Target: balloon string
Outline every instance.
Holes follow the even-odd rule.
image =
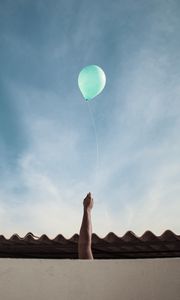
[[[99,150],[98,141],[97,134],[96,125],[93,115],[92,110],[91,110],[89,102],[87,103],[88,105],[88,107],[92,123],[95,135],[96,143],[96,175],[97,177],[97,173],[99,165]]]

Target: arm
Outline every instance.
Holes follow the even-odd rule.
[[[83,202],[84,207],[84,211],[83,216],[82,223],[79,236],[78,248],[79,258],[82,259],[93,259],[93,256],[91,248],[92,231],[91,214],[91,210],[93,206],[93,198],[91,197],[91,193],[89,193],[84,200],[84,204]]]

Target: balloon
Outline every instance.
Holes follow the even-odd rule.
[[[79,88],[84,98],[88,101],[92,99],[96,96],[101,93],[105,86],[106,82],[106,77],[104,72],[99,66],[95,65],[89,65],[82,69],[78,77],[78,82]]]

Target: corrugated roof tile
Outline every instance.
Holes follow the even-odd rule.
[[[146,231],[141,237],[136,236],[134,232],[130,231],[126,232],[122,237],[118,237],[115,233],[109,232],[104,238],[100,238],[97,234],[93,233],[92,236],[92,250],[95,259],[114,259],[137,258],[146,258],[169,257],[180,257],[180,236],[167,229],[161,236],[157,236],[150,231]],[[74,234],[71,238],[67,239],[61,234],[57,235],[54,239],[50,239],[47,235],[43,234],[40,238],[30,232],[23,237],[21,237],[17,234],[13,234],[8,240],[2,235],[0,235],[0,257],[43,258],[58,258],[63,259],[70,258],[74,259],[78,258],[78,246],[79,234]]]

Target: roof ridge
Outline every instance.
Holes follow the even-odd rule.
[[[144,233],[140,238],[140,240],[145,241],[153,241],[151,240],[155,241],[160,240],[158,236],[157,236],[153,233],[151,232],[153,231],[148,230],[144,232]]]
[[[114,232],[110,232],[102,239],[108,242],[115,242],[120,240],[120,239]]]
[[[134,232],[129,230],[129,231],[126,232],[121,238],[122,240],[127,242],[131,241],[135,241],[139,240],[139,238]]]
[[[151,239],[158,240],[156,239],[163,240],[180,240],[180,235],[178,235],[171,230],[167,229],[161,235],[157,235],[152,232],[151,230],[147,230],[140,236],[136,235],[133,231],[129,230],[125,232],[123,236],[118,236],[116,233],[112,232],[107,233],[104,237],[102,237],[94,232],[92,233],[92,237],[96,240],[98,239],[108,241],[113,241],[118,239],[121,240],[121,239],[126,241],[135,240],[140,239],[138,240],[145,241]],[[0,236],[0,240],[44,240],[57,241],[55,240],[68,241],[75,241],[79,238],[79,234],[77,233],[73,234],[70,238],[66,238],[63,234],[59,234],[53,238],[50,238],[47,234],[43,234],[40,236],[34,235],[33,233],[29,232],[23,237],[20,237],[19,234],[15,233],[10,236],[10,238],[6,238],[5,236],[1,234]]]
[[[174,232],[170,230],[166,230],[161,234],[163,235],[159,236],[159,239],[165,241],[173,241],[180,240],[180,234],[179,236],[174,233]]]

